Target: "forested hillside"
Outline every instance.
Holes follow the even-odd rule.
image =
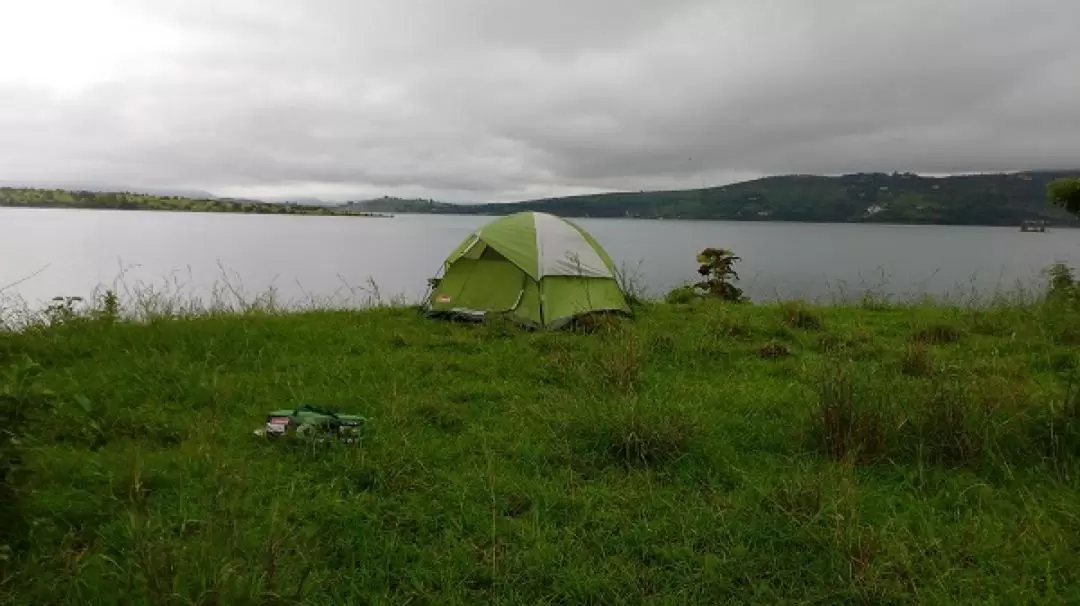
[[[1079,221],[1063,210],[1047,205],[1046,186],[1051,179],[1074,173],[1042,171],[1038,172],[955,176],[935,178],[906,173],[862,173],[835,177],[800,175],[771,177],[724,186],[695,190],[627,192],[556,198],[514,203],[467,205],[452,205],[436,203],[394,206],[389,199],[370,203],[354,203],[351,207],[392,212],[419,212],[499,215],[524,210],[540,210],[567,217],[619,217],[836,222],[872,222],[936,224],[1017,225],[1026,219],[1046,220],[1049,224],[1074,225]]]
[[[0,187],[0,206],[286,214],[358,215],[381,213],[408,213],[501,215],[526,210],[539,210],[567,217],[608,217],[829,222],[870,222],[924,224],[1018,225],[1025,220],[1043,220],[1052,225],[1079,225],[1080,221],[1064,210],[1047,204],[1046,187],[1051,180],[1080,171],[1043,171],[1022,173],[927,177],[906,173],[861,173],[835,177],[804,175],[776,176],[717,187],[691,190],[625,192],[543,199],[514,203],[454,204],[425,199],[380,198],[327,207],[228,199],[196,199],[176,196]]]

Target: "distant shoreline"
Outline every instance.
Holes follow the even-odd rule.
[[[483,217],[494,218],[505,216],[510,213],[465,213],[405,211],[392,214],[373,212],[291,212],[287,213],[275,212],[266,213],[225,210],[200,210],[137,208],[133,209],[57,206],[9,205],[0,203],[0,211],[7,208],[18,209],[136,212],[202,214],[277,215],[311,217],[354,217],[391,219],[402,216]],[[1000,223],[948,223],[877,221],[835,221],[747,218],[686,218],[638,217],[560,215],[568,219],[605,220],[610,221],[646,222],[711,223],[747,223],[876,226],[923,227],[987,227],[1015,229],[1020,232],[1020,226]],[[1076,230],[1080,226],[1056,223],[1047,225],[1047,229],[1061,229]]]
[[[1053,180],[1080,170],[923,177],[912,173],[859,173],[837,176],[797,175],[776,176],[703,189],[620,192],[559,197],[504,203],[469,204],[442,202],[431,199],[385,197],[340,203],[265,202],[261,200],[18,187],[0,187],[0,206],[15,207],[144,210],[386,218],[401,214],[499,217],[522,211],[544,212],[567,218],[623,219],[854,224],[986,226],[1017,228],[1031,221],[1051,227],[1080,227],[1080,219],[1047,202],[1047,185]]]
[[[341,210],[318,206],[223,199],[198,199],[175,196],[160,196],[122,192],[97,192],[0,187],[0,208],[26,208],[49,209],[184,212],[269,215],[336,216],[378,218],[392,218],[393,214],[384,212],[363,210]]]
[[[628,191],[546,198],[508,203],[467,204],[389,197],[346,203],[345,208],[377,212],[500,216],[521,211],[541,211],[568,218],[634,218],[668,220],[718,220],[760,222],[858,223],[916,225],[974,225],[1019,227],[1026,221],[1037,221],[1051,227],[1071,225],[1080,226],[1078,218],[1047,202],[1047,186],[1052,180],[1079,172],[1075,171],[1047,171],[926,177],[910,173],[859,173],[837,176],[799,175],[775,176],[719,186],[686,190]]]
[[[109,208],[27,205],[12,205],[0,203],[0,209],[69,210],[86,211],[141,212],[164,213],[207,214],[211,215],[218,214],[265,215],[305,216],[310,217],[353,217],[376,218],[395,218],[394,214],[368,212],[293,212],[285,213],[263,212],[250,212],[227,210],[199,210],[177,209],[133,208]]]
[[[847,225],[922,227],[985,227],[1006,228],[1020,230],[1020,224],[994,223],[952,223],[877,221],[839,221],[745,218],[692,218],[646,217],[594,216],[562,214],[552,212],[563,218],[574,220],[584,219],[589,220],[624,221],[631,222],[640,221],[694,223],[751,223],[790,224]],[[468,213],[401,211],[394,214],[401,217],[416,216],[477,217],[497,218],[512,213]],[[1079,229],[1080,225],[1072,225],[1056,223],[1047,225],[1047,229]]]

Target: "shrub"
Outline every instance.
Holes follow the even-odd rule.
[[[1080,214],[1080,178],[1072,177],[1063,177],[1050,182],[1047,187],[1047,192],[1049,200],[1054,204],[1063,208],[1069,212],[1075,214]]]
[[[665,297],[665,302],[671,304],[688,304],[700,298],[699,294],[695,290],[694,286],[690,285],[683,285],[670,290]]]
[[[1048,278],[1047,300],[1070,304],[1080,303],[1080,284],[1076,279],[1074,269],[1062,263],[1055,263],[1043,272]]]
[[[118,296],[113,290],[106,290],[99,300],[98,308],[94,310],[93,317],[102,322],[111,324],[117,321],[120,315],[120,308]]]
[[[699,275],[703,276],[703,280],[693,286],[703,292],[705,296],[726,301],[739,302],[745,300],[741,289],[733,284],[739,278],[734,266],[741,259],[728,249],[718,248],[706,248],[698,254],[697,260],[700,265],[698,269]]]
[[[1058,294],[1071,291],[1076,284],[1074,269],[1060,262],[1052,265],[1044,271],[1049,280],[1049,290],[1051,294]]]

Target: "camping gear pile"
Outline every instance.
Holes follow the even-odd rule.
[[[318,441],[334,440],[349,444],[358,442],[367,419],[357,415],[342,414],[308,405],[303,405],[294,409],[272,411],[267,416],[265,426],[254,431],[255,435],[270,439],[295,438],[308,438]]]
[[[522,212],[495,220],[473,233],[452,252],[443,264],[441,277],[431,281],[431,292],[424,309],[429,315],[481,320],[489,314],[504,314],[525,325],[538,328],[557,329],[569,325],[575,318],[599,312],[630,314],[630,309],[616,278],[615,263],[591,235],[573,223],[546,213]]]

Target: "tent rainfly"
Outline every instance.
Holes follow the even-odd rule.
[[[434,286],[426,304],[428,315],[465,317],[479,319],[490,313],[508,314],[527,325],[551,329],[562,328],[577,317],[596,312],[631,313],[618,283],[612,259],[589,233],[573,223],[546,213],[522,212],[495,220],[470,235],[444,261],[441,278],[432,281]]]

